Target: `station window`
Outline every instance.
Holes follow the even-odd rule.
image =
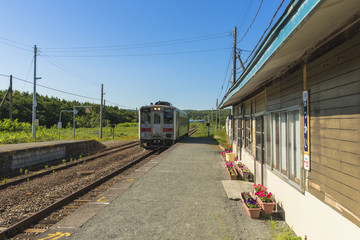
[[[245,148],[247,148],[251,153],[252,149],[252,139],[251,122],[251,118],[249,117],[245,117]]]
[[[299,110],[289,110],[280,112],[272,113],[270,117],[266,118],[266,144],[266,164],[272,164],[273,168],[280,172],[284,175],[298,184],[300,184],[300,136],[300,115]]]
[[[173,124],[173,110],[171,109],[165,109],[164,112],[164,124]]]
[[[256,124],[255,134],[256,138],[256,160],[263,162],[263,156],[264,152],[263,141],[264,136],[263,127],[263,116],[260,116],[255,118]]]
[[[141,110],[141,123],[144,124],[150,124],[151,122],[151,113],[150,109],[145,109]]]

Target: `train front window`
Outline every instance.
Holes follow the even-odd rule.
[[[161,123],[160,120],[160,115],[158,113],[154,113],[154,124],[160,124]]]
[[[141,112],[141,123],[144,124],[150,124],[151,120],[151,113],[150,109],[143,109]]]
[[[173,110],[169,109],[165,109],[164,112],[164,124],[173,124]]]

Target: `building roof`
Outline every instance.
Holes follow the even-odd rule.
[[[279,76],[295,63],[302,59],[306,51],[318,45],[324,39],[336,30],[355,14],[359,14],[360,8],[360,0],[294,0],[289,5],[284,13],[274,26],[260,46],[248,65],[245,70],[226,94],[219,105],[222,109],[237,103],[247,95],[255,90],[262,84],[269,80]]]

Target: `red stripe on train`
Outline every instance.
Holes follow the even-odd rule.
[[[172,128],[163,128],[163,132],[172,132],[175,130]]]
[[[151,128],[140,128],[140,131],[143,132],[151,132]]]

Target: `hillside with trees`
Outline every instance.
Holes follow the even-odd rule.
[[[190,120],[201,120],[204,122],[208,122],[210,118],[210,122],[215,124],[216,118],[216,111],[214,110],[184,110],[188,115]],[[222,109],[220,113],[221,123],[225,123],[227,116],[231,113],[231,109]]]
[[[90,114],[86,114],[84,108],[78,108],[79,111],[76,115],[76,127],[90,127],[99,126],[99,121],[100,105],[88,102],[70,101],[48,96],[37,95],[37,118],[39,119],[40,125],[48,127],[56,125],[59,120],[59,115],[61,110],[72,110],[74,106],[92,106],[92,111]],[[19,122],[23,122],[32,123],[32,105],[33,97],[32,93],[24,92],[14,91],[12,96],[13,100],[13,119],[18,119]],[[121,109],[116,106],[105,106],[104,119],[105,117],[104,125],[107,126],[111,124],[116,124],[128,122],[136,122],[136,112],[132,110]],[[9,98],[7,97],[0,109],[0,121],[9,118]],[[72,126],[73,117],[71,112],[63,112],[61,118],[63,127]],[[6,92],[5,90],[0,91],[0,99],[2,100]]]
[[[74,106],[92,106],[92,111],[90,114],[86,114],[84,108],[78,108],[78,112],[76,115],[76,127],[81,127],[90,128],[99,126],[99,121],[100,105],[88,102],[70,101],[49,96],[37,95],[37,117],[39,120],[41,126],[51,127],[57,124],[59,120],[59,115],[61,110],[72,110]],[[32,105],[33,97],[32,93],[24,92],[14,91],[12,96],[13,100],[13,120],[18,119],[18,122],[32,123]],[[110,124],[118,124],[128,122],[137,122],[137,114],[135,110],[120,109],[116,106],[105,106],[104,115],[104,126],[110,126]],[[195,120],[202,120],[206,123],[210,118],[210,122],[215,123],[216,116],[215,110],[185,110],[188,114],[190,119]],[[9,118],[9,97],[6,97],[0,109],[0,121]],[[71,112],[63,112],[61,118],[63,127],[72,127],[72,123],[73,117]],[[221,122],[224,123],[226,118],[230,113],[230,109],[221,110]],[[5,90],[0,90],[0,99],[2,100],[6,92]]]

